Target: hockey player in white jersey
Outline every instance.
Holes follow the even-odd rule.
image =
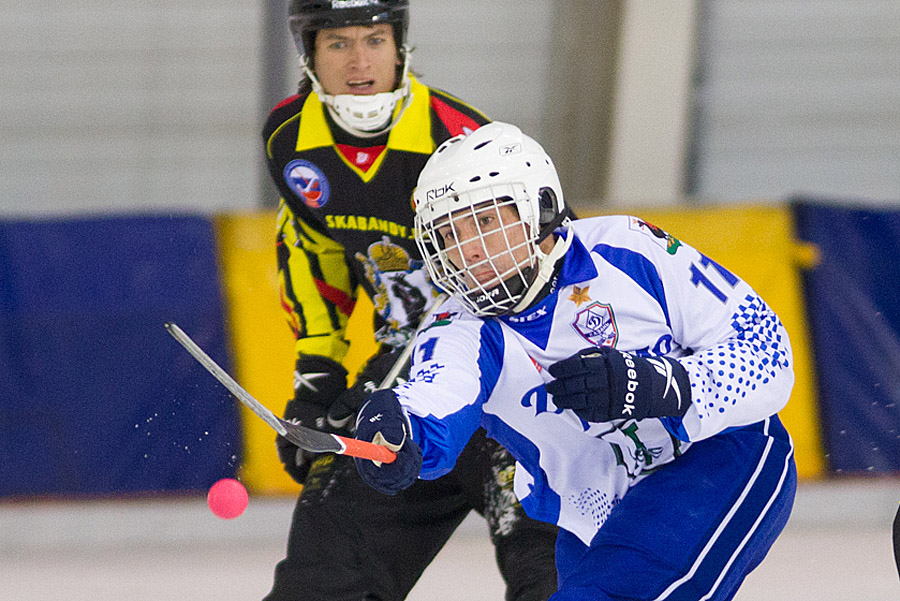
[[[781,321],[750,286],[705,255],[637,217],[615,216],[568,221],[556,169],[540,145],[510,124],[494,123],[441,144],[421,172],[414,195],[418,241],[434,282],[453,296],[417,337],[409,383],[371,394],[358,415],[356,437],[387,445],[398,453],[395,462],[383,464],[357,458],[357,471],[372,487],[391,495],[419,478],[432,479],[448,472],[471,435],[480,425],[517,458],[514,489],[529,516],[560,525],[556,559],[560,586],[552,601],[732,599],[745,576],[758,565],[788,520],[797,486],[792,441],[775,414],[787,403],[794,380],[790,342]]]

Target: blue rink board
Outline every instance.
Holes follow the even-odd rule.
[[[213,227],[209,219],[194,216],[138,217],[0,222],[0,497],[39,495],[98,495],[204,489],[220,477],[233,476],[241,457],[241,433],[236,402],[164,330],[164,321],[177,321],[217,362],[230,369]]]
[[[900,210],[875,210],[843,202],[839,205],[810,199],[796,199],[794,206],[798,237],[816,245],[820,255],[820,263],[803,274],[804,291],[817,375],[818,395],[827,465],[830,472],[848,474],[880,474],[900,472]]]

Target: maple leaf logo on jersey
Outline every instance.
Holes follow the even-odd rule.
[[[326,204],[329,198],[330,187],[323,171],[316,165],[306,160],[299,159],[289,162],[283,171],[285,180],[289,188],[297,194],[309,208],[320,208]]]

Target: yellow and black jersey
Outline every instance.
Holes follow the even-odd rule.
[[[431,305],[436,294],[414,242],[412,195],[420,171],[435,148],[447,138],[473,130],[489,121],[482,113],[445,92],[425,86],[411,76],[412,100],[397,124],[387,133],[375,139],[355,138],[334,124],[317,95],[311,92],[288,97],[272,110],[263,132],[268,169],[282,196],[277,225],[277,252],[282,304],[289,314],[297,341],[296,355],[323,355],[339,362],[347,351],[344,330],[355,301],[354,294],[360,284],[372,299],[376,312],[376,338],[391,345],[403,344],[410,337],[423,312]]]

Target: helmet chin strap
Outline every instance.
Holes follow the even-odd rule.
[[[558,236],[551,251],[539,259],[540,267],[538,273],[522,298],[509,312],[513,314],[519,313],[529,307],[543,287],[549,281],[553,274],[556,264],[568,249],[571,243],[572,237],[571,233],[564,237]]]
[[[300,66],[310,80],[313,90],[328,109],[330,115],[340,127],[356,137],[367,139],[378,137],[391,130],[399,121],[412,100],[411,85],[408,75],[411,49],[404,45],[402,49],[404,61],[400,85],[395,91],[368,95],[355,95],[349,94],[331,95],[326,93],[309,65],[309,60],[306,54],[300,55]],[[402,99],[402,105],[396,115],[391,120],[390,115]],[[368,122],[374,118],[381,122],[374,125]],[[379,115],[384,115],[384,119],[378,119]]]

